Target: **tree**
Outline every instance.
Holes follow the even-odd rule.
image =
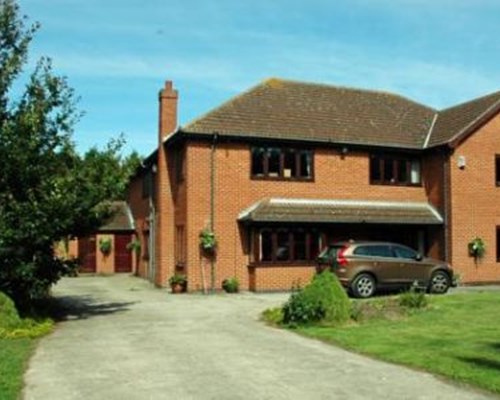
[[[56,241],[70,237],[82,235],[96,229],[109,216],[110,210],[105,201],[123,196],[124,186],[137,155],[130,156],[132,161],[120,157],[123,139],[111,141],[103,152],[93,148],[83,158],[76,153],[72,137],[73,127],[80,115],[76,112],[74,91],[69,87],[65,78],[54,75],[49,58],[40,58],[34,71],[26,78],[22,72],[27,60],[29,45],[38,27],[38,23],[26,27],[27,18],[22,16],[15,0],[0,0],[0,290],[11,296],[20,311],[28,311],[33,300],[45,296],[51,285],[64,275],[72,271],[73,263],[54,257],[53,246]],[[19,96],[14,96],[13,84],[26,80],[23,90]]]

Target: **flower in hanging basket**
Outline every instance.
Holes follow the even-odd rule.
[[[109,254],[111,251],[112,246],[112,242],[110,238],[101,238],[99,241],[99,248],[101,252],[105,255],[109,255]]]
[[[214,252],[217,246],[217,239],[216,241],[215,233],[208,229],[203,229],[200,233],[199,237],[200,239],[200,247],[205,251],[210,253]]]
[[[468,246],[469,254],[475,258],[481,258],[484,256],[486,248],[484,241],[479,237],[476,237],[468,243]]]

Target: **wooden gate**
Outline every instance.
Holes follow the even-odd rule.
[[[96,235],[91,235],[91,236],[78,239],[78,257],[80,261],[80,266],[79,271],[83,273],[96,273]]]
[[[114,258],[115,272],[119,272],[128,273],[132,272],[132,251],[128,250],[127,246],[131,241],[132,237],[131,234],[124,234],[116,233],[114,239]]]

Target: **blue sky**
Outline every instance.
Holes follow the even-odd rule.
[[[86,113],[75,129],[74,138],[80,151],[94,145],[103,146],[109,138],[125,133],[128,150],[135,149],[145,156],[155,148],[157,133],[157,94],[166,79],[173,80],[180,93],[179,125],[183,124],[216,106],[230,97],[268,77],[276,77],[390,91],[398,93],[437,108],[443,108],[500,89],[500,0],[251,0],[19,0],[22,12],[42,24],[31,49],[31,63],[43,54],[51,57],[57,72],[68,77],[70,84],[81,98],[79,108]]]

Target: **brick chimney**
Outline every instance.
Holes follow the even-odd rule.
[[[159,97],[159,137],[157,167],[157,172],[155,178],[156,187],[155,250],[155,276],[154,281],[157,286],[166,286],[168,277],[174,272],[174,226],[173,222],[174,218],[174,208],[168,170],[168,150],[164,147],[163,142],[165,138],[176,130],[177,126],[177,114],[178,92],[173,87],[172,81],[166,81],[164,87],[160,90]]]
[[[164,138],[174,131],[177,127],[177,114],[178,92],[173,87],[172,81],[166,80],[163,90],[160,90],[159,97],[159,136],[160,144],[162,143]]]

